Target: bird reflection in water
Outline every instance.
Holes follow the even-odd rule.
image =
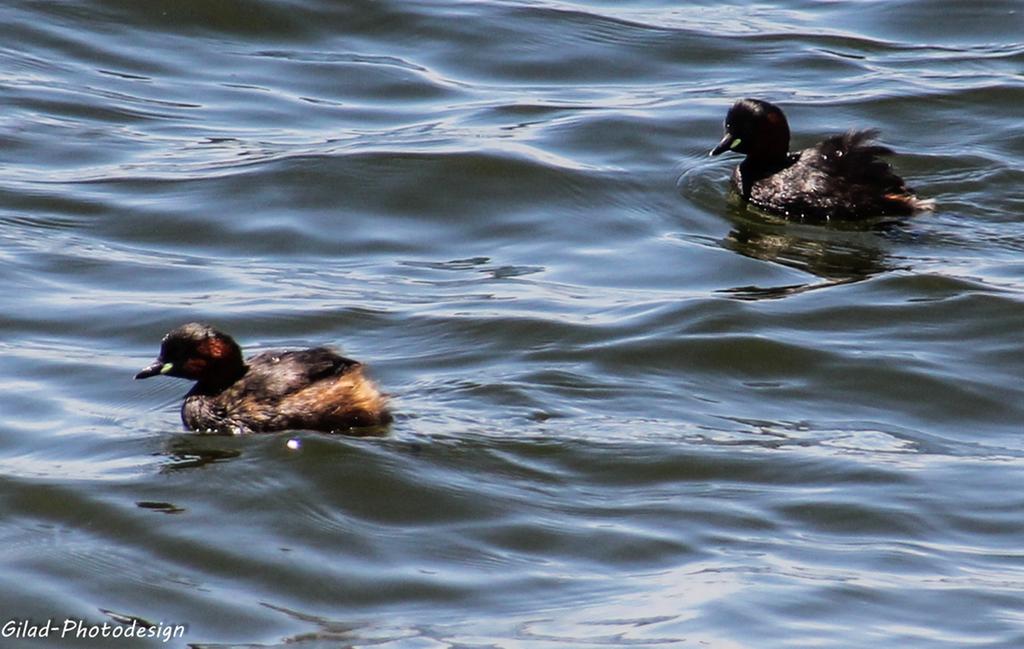
[[[886,252],[886,235],[899,229],[899,222],[891,219],[838,226],[805,225],[762,214],[756,210],[736,206],[731,212],[733,228],[719,243],[722,247],[747,257],[776,263],[812,274],[818,279],[805,283],[772,287],[744,286],[722,290],[735,298],[753,300],[779,298],[810,290],[861,281],[884,272],[906,268],[897,264]]]

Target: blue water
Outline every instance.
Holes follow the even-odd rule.
[[[626,1],[126,2],[12,2],[0,9],[0,352],[0,610],[7,621],[163,629],[186,626],[176,639],[0,638],[2,647],[780,647],[1024,647],[1024,137],[1024,8],[1017,2],[695,2]],[[363,362],[392,400],[397,419],[382,436],[363,438],[298,431],[242,437],[199,436],[183,431],[178,412],[185,381],[131,377],[155,356],[163,333],[191,319],[208,321],[233,334],[248,351],[331,344]],[[896,222],[826,227],[784,223],[747,210],[728,191],[732,159],[708,158],[730,103],[744,95],[769,99],[787,110],[797,148],[851,127],[878,127],[898,171],[936,211]]]

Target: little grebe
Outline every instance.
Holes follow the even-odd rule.
[[[136,375],[137,380],[162,374],[197,381],[186,396],[181,411],[183,423],[192,430],[236,434],[294,429],[305,429],[331,432],[385,424],[391,420],[385,399],[363,372],[362,364],[323,347],[294,351],[268,351],[244,360],[239,345],[229,336],[205,324],[189,323],[171,330],[163,339],[158,359]]]
[[[794,153],[789,152],[790,131],[786,117],[776,105],[756,99],[742,99],[734,104],[727,114],[723,139],[709,154],[714,156],[727,151],[745,154],[746,158],[734,170],[732,182],[744,199],[763,210],[789,218],[806,221],[850,220],[889,215],[908,215],[920,210],[932,209],[932,201],[919,199],[881,157],[892,154],[891,150],[874,142],[878,132],[874,130],[850,131],[844,134],[834,135],[811,147]]]

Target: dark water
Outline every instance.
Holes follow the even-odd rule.
[[[1,639],[2,646],[401,647],[1024,647],[1024,181],[1024,7],[1018,2],[711,2],[623,1],[133,2],[8,2],[0,11],[0,327],[0,584],[2,620],[188,626],[184,639]],[[234,438],[183,433],[177,411],[184,381],[131,381],[171,326],[206,319],[233,333],[249,350],[332,343],[364,362],[392,397],[399,417],[384,437],[364,439],[299,432]],[[788,110],[797,147],[851,126],[879,126],[901,172],[938,210],[901,222],[849,229],[787,225],[747,212],[727,194],[730,161],[706,158],[730,102],[744,95],[775,100]]]

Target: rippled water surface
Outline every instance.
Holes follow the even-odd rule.
[[[139,2],[18,2],[0,7],[0,353],[0,608],[7,620],[188,626],[184,639],[2,639],[3,646],[388,647],[1024,647],[1024,193],[1024,9],[1018,1],[780,2],[294,0]],[[397,419],[382,436],[363,438],[298,431],[243,437],[201,436],[183,432],[177,409],[188,384],[177,380],[132,381],[169,328],[189,320],[207,320],[232,333],[249,350],[333,344],[364,362],[393,400]],[[879,127],[908,183],[937,204],[934,214],[855,227],[786,224],[744,209],[727,191],[732,160],[708,157],[730,102],[745,95],[770,99],[787,109],[797,148],[849,127]]]

